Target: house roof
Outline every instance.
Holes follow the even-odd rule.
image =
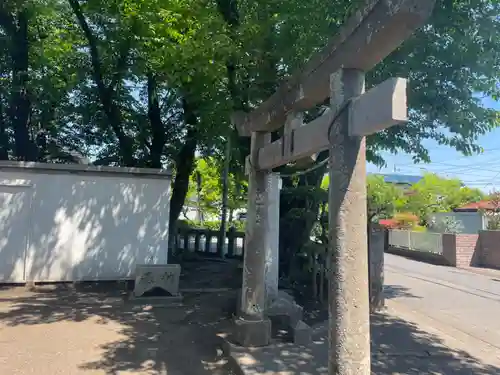
[[[381,226],[388,227],[393,227],[397,226],[398,223],[397,222],[395,219],[382,219],[378,222]]]
[[[422,176],[413,175],[393,174],[378,174],[383,177],[385,182],[389,183],[400,184],[405,184],[412,185],[418,182],[422,179]]]
[[[476,211],[481,209],[490,210],[496,209],[495,205],[490,201],[486,200],[482,200],[482,201],[470,203],[469,203],[453,210],[456,211]]]

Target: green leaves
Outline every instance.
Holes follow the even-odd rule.
[[[416,184],[412,186],[409,192],[407,201],[404,207],[409,211],[418,215],[422,221],[426,221],[430,213],[439,212],[449,212],[467,203],[474,202],[481,200],[484,196],[480,190],[465,187],[459,179],[446,179],[434,174],[429,173],[424,175],[422,179]]]
[[[500,84],[500,3],[491,1],[479,0],[470,1],[460,0],[451,2],[439,0],[428,26],[419,31],[399,49],[390,56],[369,75],[369,84],[376,84],[391,76],[405,76],[410,78],[410,89],[408,93],[410,112],[410,124],[389,129],[368,139],[371,160],[380,165],[384,162],[379,157],[379,151],[386,150],[393,152],[404,151],[414,155],[415,160],[429,161],[427,150],[421,145],[424,139],[434,139],[440,144],[452,146],[467,155],[481,151],[475,143],[478,136],[500,125],[498,112],[484,107],[477,94],[498,97]]]
[[[369,221],[377,221],[381,219],[393,217],[397,209],[400,208],[403,203],[403,191],[399,188],[392,184],[385,182],[384,177],[377,175],[367,175],[367,208]]]
[[[105,86],[114,86],[109,96],[116,107],[114,117],[119,126],[112,125],[101,102],[92,67],[88,41],[72,11],[69,0],[45,0],[23,1],[5,0],[0,7],[0,102],[3,106],[0,118],[7,125],[6,134],[11,149],[13,125],[8,115],[13,90],[11,58],[16,46],[12,35],[16,12],[23,9],[28,13],[29,80],[26,84],[29,98],[28,136],[35,138],[42,128],[53,142],[107,162],[115,161],[124,144],[119,145],[117,131],[120,127],[132,145],[125,150],[139,166],[151,163],[151,148],[154,129],[163,128],[162,164],[174,160],[185,139],[188,125],[183,117],[182,100],[186,97],[195,106],[198,150],[204,155],[217,155],[230,131],[229,117],[234,108],[253,108],[273,93],[279,81],[301,68],[313,53],[324,46],[362,1],[335,0],[331,1],[268,0],[263,2],[241,0],[208,2],[200,0],[77,0],[96,39]],[[500,124],[499,112],[484,108],[479,96],[486,95],[497,99],[500,95],[500,6],[498,2],[483,0],[438,0],[431,21],[368,75],[368,87],[394,76],[410,77],[409,101],[411,122],[407,125],[390,129],[368,138],[368,159],[380,165],[384,163],[381,151],[408,152],[417,160],[430,160],[424,141],[429,138],[468,154],[478,152],[477,137]],[[162,127],[152,126],[148,113],[147,76],[153,72],[156,79]],[[248,153],[243,144],[234,151],[244,157]]]
[[[190,179],[188,198],[191,202],[198,202],[203,212],[216,216],[220,215],[222,203],[222,183],[221,179],[222,173],[222,161],[212,158],[197,159],[195,170]],[[234,210],[244,208],[247,202],[247,191],[248,185],[246,180],[243,180],[230,172],[228,182],[228,210]],[[199,175],[201,184],[198,187],[198,177]]]

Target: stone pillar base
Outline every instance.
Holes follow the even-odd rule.
[[[269,345],[271,340],[271,322],[269,319],[265,319],[257,321],[252,321],[239,318],[235,318],[235,326],[234,337],[237,344],[246,347],[260,347]]]

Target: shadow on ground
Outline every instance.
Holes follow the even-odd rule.
[[[316,300],[311,300],[310,297],[311,293],[304,293],[303,290],[301,294],[295,294],[297,302],[304,307],[304,321],[311,326],[321,323],[328,320],[328,311],[326,307],[326,302],[320,302]],[[384,293],[385,299],[395,299],[403,297],[408,298],[422,298],[411,293],[409,288],[398,285],[384,285]]]
[[[231,316],[228,312],[234,303],[235,292],[207,293],[189,293],[184,295],[183,305],[163,307],[155,307],[140,305],[127,300],[128,289],[125,284],[109,284],[56,285],[38,286],[33,292],[28,292],[23,288],[5,288],[0,292],[0,337],[3,331],[1,328],[35,326],[41,327],[54,326],[61,322],[70,323],[69,329],[82,322],[91,337],[93,332],[99,332],[95,325],[102,325],[108,330],[116,330],[115,341],[103,340],[93,337],[101,355],[88,360],[70,364],[62,363],[58,371],[75,374],[96,373],[108,374],[189,375],[223,375],[232,374],[232,368],[223,355],[222,340],[215,334],[223,332],[231,325]],[[73,340],[72,346],[80,350],[78,340],[69,331],[67,335],[63,332],[62,337],[47,337],[47,341],[54,340]],[[41,328],[51,332],[54,328]],[[15,369],[23,374],[25,369]],[[15,341],[8,345],[16,345]]]
[[[372,374],[380,375],[391,374],[404,374],[408,375],[427,374],[466,375],[491,375],[500,374],[500,368],[489,363],[485,363],[466,352],[452,349],[446,346],[440,337],[426,332],[416,324],[393,315],[393,312],[384,312],[371,315]],[[271,347],[251,350],[236,348],[235,355],[239,363],[243,363],[245,368],[258,374],[283,372],[292,375],[328,375],[328,312],[325,306],[319,303],[309,301],[305,306],[305,320],[313,326],[313,344],[306,348],[286,343],[277,343]],[[396,299],[400,297],[419,297],[411,294],[409,289],[396,285],[389,285],[384,288],[387,299]]]
[[[57,368],[60,372],[76,374],[89,372],[113,375],[123,374],[172,375],[228,375],[234,373],[234,369],[224,354],[222,340],[217,337],[216,333],[227,333],[231,326],[231,313],[234,309],[235,292],[205,293],[186,293],[183,306],[147,308],[123,300],[128,288],[124,285],[109,284],[93,285],[84,284],[76,287],[64,286],[41,286],[34,292],[27,292],[23,289],[5,288],[0,291],[0,336],[11,327],[48,327],[46,332],[50,332],[59,322],[70,322],[69,329],[79,323],[88,324],[89,330],[96,326],[102,326],[117,330],[115,339],[101,343],[99,356],[73,364],[73,368]],[[386,313],[372,315],[371,323],[372,339],[372,364],[373,374],[416,374],[487,375],[500,374],[500,368],[484,363],[466,353],[450,349],[436,336],[423,331],[417,325]],[[314,317],[308,320],[313,324],[313,344],[306,348],[284,343],[252,351],[245,350],[246,366],[256,370],[258,374],[288,371],[290,375],[328,375],[328,332],[327,309],[318,305],[309,304],[305,306],[306,317]],[[387,286],[387,298],[408,297],[408,290],[398,286]],[[192,284],[201,285],[195,265],[186,267],[185,280],[189,281],[189,274],[198,279]],[[214,271],[205,270],[206,274],[213,276]],[[218,279],[222,283],[228,283],[227,279]],[[21,374],[24,369],[15,369]]]
[[[410,298],[414,298],[421,299],[421,297],[415,295],[410,292],[410,289],[399,285],[384,285],[384,293],[385,299],[394,299],[403,297]]]
[[[500,368],[495,366],[484,363],[463,351],[459,351],[448,348],[438,336],[423,331],[414,323],[386,314],[373,314],[371,321],[372,347],[372,369],[374,374],[383,374],[402,373],[410,375],[417,374],[437,374],[464,375],[468,374],[481,375],[487,375],[500,374]]]
[[[416,325],[412,323],[385,313],[379,313],[371,315],[372,355],[372,374],[377,375],[397,374],[414,375],[426,374],[463,375],[491,375],[500,374],[500,368],[492,365],[486,364],[464,352],[451,349],[445,346],[439,337],[423,331]],[[266,374],[281,373],[289,375],[328,375],[328,323],[324,322],[313,326],[313,344],[306,348],[284,343],[277,343],[271,347],[256,349],[245,349],[233,347],[233,355],[248,373],[257,374]]]

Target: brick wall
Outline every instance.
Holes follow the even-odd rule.
[[[500,268],[500,231],[481,231],[479,235],[479,241],[481,246],[481,250],[480,265],[487,267],[496,268]]]
[[[479,242],[479,236],[475,234],[456,234],[455,237],[456,255],[455,253],[456,260],[455,267],[462,267],[479,266],[481,257],[481,250]]]
[[[480,231],[479,235],[469,234],[443,234],[443,255],[450,265],[458,267],[464,267],[479,266],[495,268],[500,268],[500,231]]]
[[[442,240],[443,250],[442,255],[435,254],[422,251],[390,247],[385,251],[396,254],[409,257],[427,262],[442,264],[458,267],[476,267],[480,266],[500,269],[500,231],[480,231],[479,235],[475,234],[443,234]]]

